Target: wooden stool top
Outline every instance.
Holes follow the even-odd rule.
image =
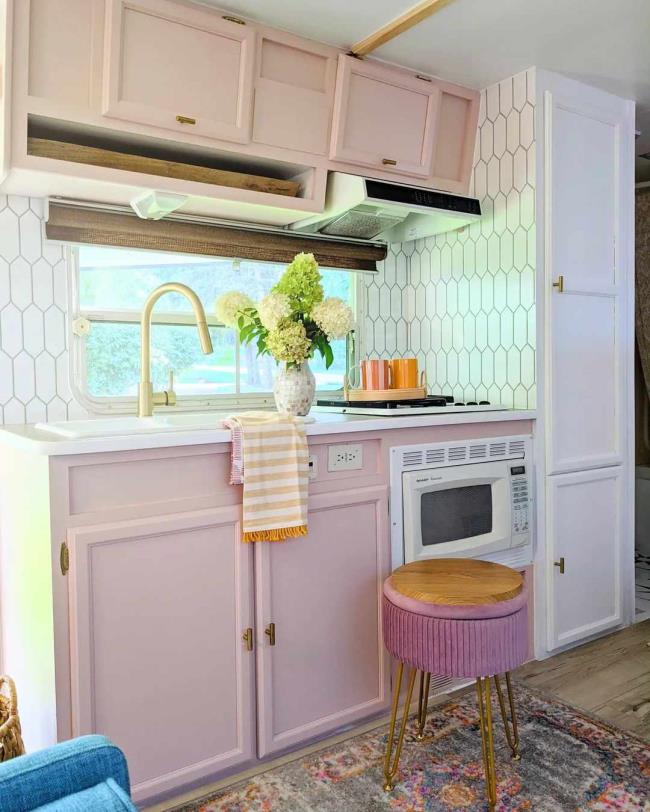
[[[511,599],[520,594],[524,585],[523,577],[519,572],[500,564],[474,559],[441,558],[415,562],[404,565],[393,572],[391,579],[392,586],[404,596],[427,603],[442,605],[480,605],[497,603]]]

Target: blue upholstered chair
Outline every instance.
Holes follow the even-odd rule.
[[[0,765],[0,812],[30,812],[35,809],[44,812],[110,812],[115,809],[124,812],[136,812],[129,796],[129,779],[126,761],[122,752],[105,737],[93,735],[64,742],[50,748],[12,759]]]

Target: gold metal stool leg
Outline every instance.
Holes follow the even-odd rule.
[[[490,681],[489,677],[482,678],[478,677],[476,681],[476,685],[480,722],[483,758],[488,802],[490,811],[495,810],[496,802],[496,775],[494,751],[491,692]]]
[[[390,792],[394,786],[393,780],[397,772],[406,728],[417,669],[412,667],[409,674],[405,704],[393,761],[392,758],[394,735],[404,665],[401,661],[398,666],[393,699],[391,718],[384,762],[384,773],[385,781],[383,789]]]
[[[426,721],[430,684],[430,673],[421,671],[420,678],[418,708],[418,731],[416,737],[418,741],[422,741],[424,737],[424,729]]]
[[[509,671],[505,673],[511,722],[512,731],[511,731],[507,716],[504,699],[498,674],[494,676],[505,732],[508,743],[512,753],[512,759],[518,762],[521,758],[519,750],[520,743],[514,699],[511,682],[511,676]]]

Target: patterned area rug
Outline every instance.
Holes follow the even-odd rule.
[[[416,742],[413,717],[410,721],[400,764],[400,781],[391,794],[382,792],[382,763],[387,726],[375,730],[267,772],[194,803],[176,808],[178,812],[339,812],[398,810],[405,812],[485,812],[486,804],[477,709],[473,691],[452,702],[433,708],[428,716],[424,741]],[[574,709],[517,685],[516,697],[521,737],[522,761],[511,762],[496,702],[495,730],[498,783],[497,811],[568,812],[594,811],[603,812],[650,812],[650,747],[634,736],[611,727]]]

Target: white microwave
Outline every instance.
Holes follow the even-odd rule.
[[[407,446],[391,449],[391,512],[393,565],[437,557],[485,557],[505,563],[521,559],[522,563],[532,557],[530,496],[532,491],[532,466],[530,437],[514,437],[421,446]]]

